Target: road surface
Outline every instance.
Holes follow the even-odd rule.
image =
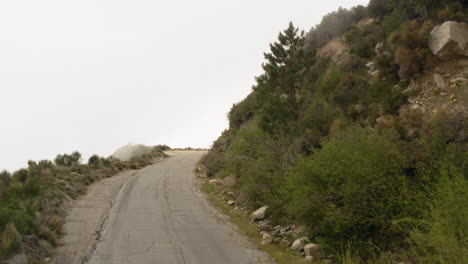
[[[163,161],[140,170],[126,172],[97,183],[90,187],[87,195],[81,198],[70,212],[65,227],[66,233],[63,246],[58,249],[54,263],[77,263],[110,264],[129,263],[142,264],[146,263],[177,264],[224,264],[273,263],[265,253],[257,250],[230,224],[217,212],[193,186],[193,168],[204,152],[181,152]]]

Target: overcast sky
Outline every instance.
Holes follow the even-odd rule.
[[[86,157],[94,153],[107,156],[126,143],[165,144],[175,147],[208,147],[228,125],[226,115],[233,103],[238,102],[249,93],[255,76],[260,74],[263,53],[290,21],[307,31],[321,20],[322,16],[338,8],[366,4],[368,0],[331,0],[323,1],[301,0],[234,0],[230,1],[210,0],[160,1],[154,0],[16,0],[0,2],[0,168],[14,170],[25,166],[28,160],[53,159],[56,154],[78,150]]]

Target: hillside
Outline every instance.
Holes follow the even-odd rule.
[[[305,33],[291,23],[270,46],[270,52],[265,53],[264,73],[257,77],[251,93],[242,101],[233,105],[229,113],[229,128],[218,138],[202,161],[207,176],[221,182],[229,182],[229,191],[236,204],[251,211],[267,205],[266,220],[257,223],[272,239],[264,242],[283,241],[290,246],[298,237],[290,232],[286,235],[277,231],[294,224],[312,242],[325,251],[324,258],[336,263],[468,263],[468,205],[467,126],[468,110],[468,5],[467,1],[401,0],[371,0],[367,7],[359,6],[350,10],[340,9],[325,16],[320,24]]]

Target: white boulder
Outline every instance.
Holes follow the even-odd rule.
[[[303,238],[296,239],[293,243],[291,247],[292,250],[296,250],[299,251],[303,249],[306,243],[310,242],[308,238],[306,237],[301,237]]]
[[[260,220],[264,218],[265,216],[266,211],[268,207],[269,206],[264,206],[258,209],[250,215],[251,219],[255,221],[256,220]]]
[[[468,56],[468,24],[464,23],[460,23],[452,21],[447,21],[441,25],[437,26],[431,31],[428,45],[432,52],[437,56],[443,59],[449,59],[454,57],[463,56]]]

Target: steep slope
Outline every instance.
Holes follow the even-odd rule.
[[[468,199],[467,162],[467,75],[466,38],[468,31],[454,30],[436,31],[448,21],[468,22],[467,2],[462,1],[400,0],[371,0],[368,7],[357,7],[350,10],[341,9],[324,17],[322,22],[304,35],[292,23],[270,47],[271,51],[265,54],[264,73],[256,78],[257,83],[248,97],[232,107],[229,114],[230,128],[223,133],[203,160],[207,176],[222,179],[236,179],[232,189],[237,204],[254,209],[268,204],[266,232],[276,233],[272,226],[293,224],[303,227],[308,238],[325,249],[326,257],[336,262],[363,261],[382,263],[401,261],[412,263],[466,263],[467,259],[468,226],[463,219],[468,218],[468,209],[464,200]],[[438,52],[433,46],[444,47],[445,52]],[[296,237],[288,236],[287,240],[291,245]],[[444,43],[432,44],[437,38]]]

